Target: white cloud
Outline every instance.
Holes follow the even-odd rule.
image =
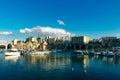
[[[9,36],[13,34],[12,32],[0,32],[0,35],[5,36]]]
[[[34,27],[30,29],[31,28],[20,29],[19,32],[25,34],[36,34],[41,36],[45,36],[58,37],[62,37],[72,35],[72,33],[66,31],[66,30],[58,28],[47,27],[41,26],[37,26],[35,27]]]
[[[21,28],[20,33],[31,33],[32,32],[31,29],[25,28],[26,29],[22,29]]]
[[[57,20],[58,24],[62,25],[66,25],[65,24],[62,20]]]

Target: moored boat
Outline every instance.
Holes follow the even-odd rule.
[[[91,55],[95,55],[96,52],[93,50],[92,50],[87,54]]]
[[[83,56],[83,51],[81,50],[76,50],[71,53],[76,54],[82,54]]]
[[[114,52],[110,51],[106,51],[108,52],[104,55],[107,57],[114,57]]]
[[[107,52],[106,51],[102,51],[99,55],[100,57],[101,55],[101,57],[106,55]]]
[[[49,54],[51,52],[49,51],[33,51],[29,53],[32,54],[37,55],[42,54]]]
[[[120,57],[120,47],[115,47],[115,49],[114,53],[116,54],[113,56],[117,58]]]
[[[5,50],[5,55],[8,56],[13,56],[20,55],[20,52],[16,49],[10,49],[6,51]]]
[[[120,53],[115,53],[114,57],[116,58],[120,58]]]

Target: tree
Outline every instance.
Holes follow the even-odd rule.
[[[10,45],[9,43],[7,46],[7,49],[11,49],[12,47],[11,43]]]

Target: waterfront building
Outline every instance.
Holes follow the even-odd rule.
[[[116,37],[103,37],[100,39],[109,40],[114,40],[118,38]]]
[[[51,37],[47,36],[45,38],[46,41],[50,39],[49,38]]]
[[[61,40],[66,41],[70,41],[71,40],[71,36],[65,36],[61,38],[63,39]]]
[[[25,49],[28,50],[32,50],[32,46],[33,46],[31,42],[27,42],[26,44],[25,42]]]
[[[84,50],[88,48],[89,41],[89,37],[87,36],[76,36],[71,38],[71,42],[70,43],[67,47],[68,50]]]
[[[120,38],[118,38],[117,41],[117,46],[120,46]]]
[[[13,45],[17,45],[17,43],[19,40],[18,39],[14,39],[12,42]]]
[[[28,37],[26,40],[26,42],[37,42],[37,39],[33,37]]]
[[[47,50],[48,43],[44,40],[43,43],[39,44],[38,47],[39,50]]]
[[[55,43],[57,40],[56,38],[50,38],[48,43],[51,44]]]
[[[72,40],[71,39],[71,36],[69,35],[70,36],[65,36],[65,40],[68,41]]]
[[[71,42],[71,43],[80,44],[88,44],[89,42],[89,37],[87,36],[74,36],[76,37],[72,37]]]
[[[42,43],[43,43],[43,39],[39,37],[38,39],[37,37],[37,40],[39,44]]]
[[[101,44],[100,41],[102,40],[96,39],[91,39],[89,42],[88,49],[92,49],[97,50],[101,48]]]
[[[16,48],[20,50],[20,49],[24,49],[23,48],[24,41],[18,41],[16,47]]]
[[[42,48],[43,50],[47,50],[47,42],[45,40],[42,44]]]
[[[102,46],[107,47],[113,47],[117,46],[117,41],[118,41],[117,37],[103,37],[102,36],[101,41]]]

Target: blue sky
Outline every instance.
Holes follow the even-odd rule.
[[[20,33],[20,31],[21,29],[26,31],[25,28],[27,28],[30,30],[32,30],[38,26],[43,27],[45,28],[49,26],[53,30],[57,28],[60,29],[65,30],[67,34],[68,32],[73,33],[77,35],[86,35],[90,37],[91,38],[99,38],[102,36],[115,36],[120,37],[120,1],[118,0],[0,0],[0,31],[1,35],[0,36],[0,40],[5,40],[10,41],[16,38],[19,39],[23,40],[27,37],[33,34],[35,32],[34,30],[31,34],[26,32],[22,33]],[[12,32],[12,34],[8,35],[7,36],[2,33],[4,32]],[[59,20],[64,23],[63,24],[59,24],[61,23],[57,21]]]

